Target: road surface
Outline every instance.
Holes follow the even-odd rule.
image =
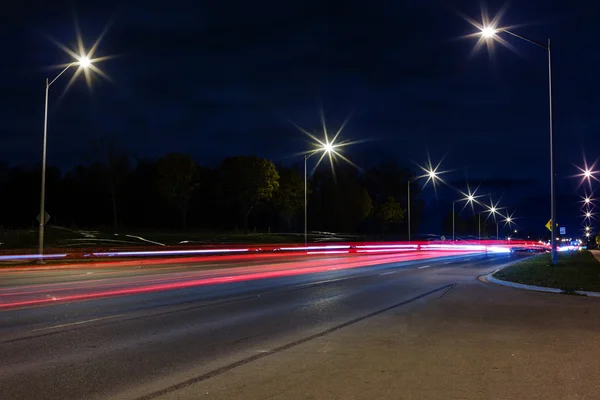
[[[317,263],[318,272],[248,279],[189,287],[167,287],[162,290],[7,308],[0,312],[0,392],[5,399],[79,399],[230,398],[234,399],[297,398],[484,398],[486,386],[480,382],[474,396],[467,396],[469,386],[459,374],[465,367],[465,359],[452,359],[447,348],[441,347],[433,338],[445,339],[450,346],[466,334],[455,330],[450,322],[457,316],[468,314],[490,299],[488,288],[475,277],[515,261],[515,255],[476,255],[402,262],[379,255],[360,259],[375,260],[373,265],[334,269],[351,264],[353,258],[329,256],[310,260],[311,269]],[[42,299],[46,290],[49,296],[78,296],[77,286],[81,294],[94,293],[118,282],[118,289],[202,279],[233,276],[231,271],[220,274],[196,265],[182,265],[180,269],[85,270],[9,273],[0,285],[7,304]],[[486,318],[471,320],[471,334],[481,330],[483,336],[468,353],[493,362],[489,345],[503,338],[494,336],[494,316],[484,313]],[[240,268],[237,276],[298,268],[298,263],[281,260],[265,265],[264,261]],[[444,378],[433,381],[434,390],[414,388],[415,381],[426,382],[441,373]],[[464,396],[446,396],[455,379]],[[597,362],[586,365],[590,377],[600,376]],[[446,311],[439,307],[456,295],[460,298]],[[416,338],[425,341],[411,351],[408,341]],[[543,336],[525,321],[529,334]],[[599,328],[596,309],[590,309],[595,325]],[[523,321],[516,319],[513,331],[518,332]],[[476,368],[483,376],[485,364],[478,363]],[[532,336],[519,336],[525,344]],[[569,353],[560,358],[570,363]],[[516,316],[518,303],[510,308]],[[571,316],[580,311],[572,305]],[[430,354],[435,347],[440,357]],[[408,356],[418,361],[405,363]],[[412,377],[413,388],[406,377]],[[407,329],[413,324],[420,329]],[[404,381],[404,389],[396,387]]]

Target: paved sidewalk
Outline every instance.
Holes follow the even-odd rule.
[[[232,369],[160,397],[164,399],[344,399],[419,399],[597,399],[600,392],[600,299],[531,292],[484,283],[474,280],[462,281],[438,300],[439,292],[412,304],[389,311],[319,338]]]

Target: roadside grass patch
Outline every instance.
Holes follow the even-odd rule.
[[[574,251],[559,253],[559,261],[557,265],[551,265],[551,254],[545,254],[528,258],[514,265],[497,272],[493,276],[498,279],[523,284],[561,289],[567,294],[572,294],[577,290],[600,292],[600,264],[589,251]]]

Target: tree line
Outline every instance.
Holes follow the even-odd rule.
[[[116,232],[128,229],[180,228],[252,231],[302,232],[304,228],[304,171],[298,166],[275,165],[272,161],[254,155],[229,157],[215,167],[199,166],[189,154],[170,153],[159,159],[133,159],[105,142],[101,157],[64,172],[53,166],[47,168],[46,210],[51,216],[51,224],[82,229],[110,229]],[[406,230],[407,181],[414,177],[410,170],[391,163],[385,163],[366,170],[359,170],[348,165],[336,164],[334,173],[328,165],[317,169],[307,183],[309,231],[355,232],[403,236]],[[7,228],[35,227],[39,210],[40,166],[11,166],[0,162],[0,226]],[[411,221],[413,231],[417,230],[424,204],[420,197],[419,184],[411,183],[412,208]]]

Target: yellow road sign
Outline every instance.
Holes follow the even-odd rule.
[[[552,220],[550,219],[545,226],[548,230],[552,232]],[[555,225],[558,226],[558,224]]]

